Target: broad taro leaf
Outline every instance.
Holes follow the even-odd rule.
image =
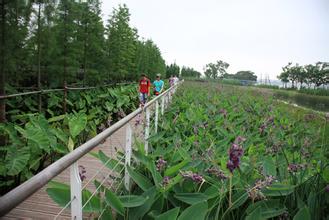
[[[142,218],[148,211],[149,213],[150,209],[156,200],[157,191],[155,187],[154,186],[149,188],[148,188],[141,196],[148,198],[144,204],[140,206],[129,209],[129,218],[126,219],[144,219]]]
[[[7,176],[8,175],[12,176],[16,175],[22,171],[27,165],[28,161],[30,157],[30,150],[28,147],[24,147],[19,149],[16,149],[13,145],[12,147],[8,149],[5,161],[6,161]]]
[[[57,141],[55,136],[50,134],[49,131],[49,126],[48,122],[45,118],[44,116],[40,115],[35,117],[30,116],[30,122],[29,122],[25,125],[25,129],[20,128],[19,126],[15,126],[15,129],[21,133],[24,137],[38,146],[39,149],[42,149],[49,153],[50,151],[50,147],[56,147]]]
[[[104,212],[103,212],[101,216],[98,217],[98,219],[103,220],[112,220],[114,219],[112,214],[112,210],[110,208],[106,208]]]
[[[162,214],[155,217],[155,220],[176,220],[179,213],[180,208],[178,207],[171,209],[170,210],[163,213]]]
[[[105,197],[106,203],[110,206],[118,213],[123,216],[125,211],[123,203],[120,200],[111,190],[107,189],[105,189]]]
[[[100,159],[103,164],[106,165],[109,169],[119,172],[117,173],[121,172],[123,168],[123,164],[116,160],[109,157],[104,153],[102,152],[104,151],[99,150],[98,155],[96,157]]]
[[[248,215],[246,216],[246,220],[262,220],[265,218],[262,218],[261,209],[261,207],[258,207],[254,210]]]
[[[62,207],[63,207],[68,204],[69,201],[71,200],[70,195],[70,186],[66,184],[60,183],[55,181],[51,181],[48,185],[48,187],[46,191],[50,197],[55,202]],[[83,209],[84,212],[96,212],[101,211],[101,204],[100,200],[97,196],[93,196],[90,200],[88,199],[91,197],[92,193],[88,190],[84,189],[82,192],[82,202],[83,206],[88,200],[90,201],[87,203]]]
[[[123,206],[128,208],[141,206],[142,205],[147,201],[148,197],[139,196],[135,195],[123,195],[125,196],[120,196],[118,197],[123,205]]]
[[[311,217],[309,208],[306,206],[302,207],[304,208],[299,209],[299,210],[294,217],[293,220],[311,220]]]
[[[264,171],[266,176],[267,175],[276,176],[276,166],[272,158],[273,157],[268,156],[264,158],[263,163]]]
[[[130,176],[137,185],[144,191],[146,191],[150,189],[153,185],[149,180],[148,178],[141,174],[136,171],[135,171],[129,166],[128,165],[127,169]]]
[[[9,138],[10,142],[14,145],[16,146],[20,146],[22,143],[22,142],[18,136],[13,123],[1,123],[0,126],[0,133],[6,134],[5,133],[9,136]]]
[[[171,176],[175,174],[184,167],[191,161],[189,160],[184,160],[179,163],[171,167],[170,167],[166,170],[164,175],[167,176]]]
[[[205,194],[201,193],[178,193],[173,196],[179,200],[191,205],[205,201],[207,201],[208,197]]]
[[[268,187],[263,190],[264,195],[267,196],[273,197],[282,196],[286,196],[290,194],[294,191],[295,186],[283,184],[277,183],[275,183]]]
[[[192,220],[190,219],[197,220],[204,220],[207,213],[208,206],[207,202],[199,202],[201,203],[197,203],[193,205],[192,205],[184,210],[179,217],[178,220]]]
[[[87,123],[87,115],[84,113],[80,113],[82,112],[75,114],[69,116],[68,121],[69,126],[70,134],[74,140],[86,127]]]
[[[244,190],[239,190],[233,194],[232,199],[232,207],[229,209],[233,209],[231,210],[238,208],[244,204],[247,200],[248,199],[248,195],[246,191]]]
[[[246,211],[247,214],[250,215],[258,208],[260,208],[261,215],[262,219],[264,219],[273,218],[282,214],[287,210],[284,205],[279,201],[281,200],[263,200],[249,205]]]

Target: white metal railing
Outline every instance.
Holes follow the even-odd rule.
[[[126,167],[130,165],[131,160],[133,132],[133,129],[131,128],[130,121],[138,115],[145,113],[144,134],[144,145],[145,153],[148,154],[148,141],[150,134],[150,126],[151,112],[154,113],[154,132],[158,132],[159,108],[162,116],[164,114],[164,110],[168,107],[173,95],[176,91],[177,87],[184,81],[180,81],[175,85],[171,87],[152,100],[146,103],[143,108],[139,108],[122,119],[96,136],[80,146],[73,151],[58,160],[30,179],[6,194],[0,198],[0,216],[3,216],[45,185],[55,177],[66,169],[70,167],[70,183],[71,199],[57,214],[55,219],[59,217],[69,207],[71,207],[71,219],[82,219],[83,215],[83,209],[108,179],[112,175],[116,176],[112,180],[110,186],[111,188],[116,181],[114,181],[122,175],[123,177],[115,191],[117,191],[122,183],[126,189],[130,189],[130,177]],[[82,157],[87,154],[103,141],[109,137],[115,132],[127,124],[124,145],[124,157],[118,160],[117,164],[113,168],[104,178],[99,185],[85,203],[83,205],[82,196],[82,192],[93,179],[96,179],[97,175],[104,169],[111,158],[103,164],[93,176],[82,187],[82,182],[79,175],[79,171],[78,160]],[[123,168],[118,172],[114,171],[119,164],[123,164]],[[151,110],[154,105],[155,110]]]

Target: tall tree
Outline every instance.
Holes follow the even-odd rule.
[[[119,6],[119,8],[113,10],[113,13],[108,22],[107,29],[107,39],[106,43],[108,54],[108,64],[109,76],[112,76],[116,80],[120,80],[127,79],[127,76],[133,72],[136,67],[135,63],[135,59],[137,40],[137,30],[131,27],[129,23],[130,19],[130,15],[129,10],[125,4]]]
[[[210,63],[206,65],[204,73],[206,77],[215,79],[218,78],[222,78],[226,72],[226,71],[229,66],[229,64],[221,60],[220,60],[215,63]]]
[[[172,63],[174,64],[171,64],[167,66],[166,67],[166,77],[168,78],[173,75],[179,76],[180,72],[180,68],[176,63]]]
[[[239,71],[234,75],[233,76],[234,79],[243,80],[257,81],[257,77],[254,72],[250,71]]]
[[[82,72],[82,76],[81,74],[77,77],[82,80],[84,84],[87,82],[94,85],[104,82],[106,69],[105,51],[105,40],[104,36],[105,30],[102,22],[101,13],[101,4],[99,0],[89,0],[89,1],[81,3],[79,5],[80,12],[79,17],[79,34],[77,39],[82,48],[79,58],[80,65]]]
[[[201,77],[201,73],[197,71],[192,68],[183,66],[181,72],[181,77],[186,77],[199,78]]]

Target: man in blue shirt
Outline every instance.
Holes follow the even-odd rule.
[[[153,83],[154,89],[154,93],[156,96],[159,95],[162,91],[164,87],[164,83],[160,78],[160,74],[158,74],[156,75],[156,79]]]

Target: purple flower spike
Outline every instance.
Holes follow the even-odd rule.
[[[201,183],[203,181],[203,177],[201,175],[197,174],[193,174],[192,176],[192,180],[197,183]]]
[[[180,172],[181,175],[186,179],[190,179],[194,182],[197,183],[201,183],[205,181],[203,177],[200,175],[196,173],[194,173],[191,171],[188,171],[184,172]]]
[[[170,177],[169,176],[165,176],[163,179],[162,183],[164,187],[165,186],[168,185],[170,181]]]
[[[227,111],[224,109],[220,109],[219,111],[224,117],[225,119],[227,116]]]
[[[230,171],[232,174],[234,170],[240,166],[240,159],[244,153],[242,147],[237,144],[233,143],[230,148],[228,154],[229,152],[229,159],[227,163],[227,167]]]
[[[242,137],[243,136],[240,136],[236,137],[236,138],[234,142],[235,144],[239,144],[244,142],[245,140],[246,142],[246,138]]]
[[[158,171],[160,171],[164,169],[167,163],[167,161],[165,161],[161,156],[157,161],[157,162],[156,166]]]

